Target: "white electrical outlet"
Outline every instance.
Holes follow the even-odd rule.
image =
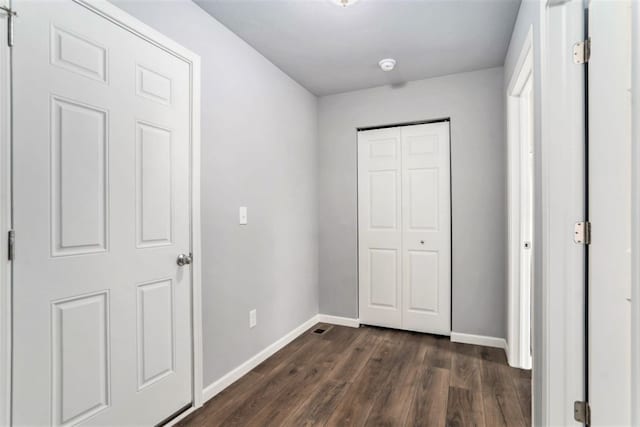
[[[246,225],[248,222],[248,218],[247,207],[240,207],[239,210],[239,224],[242,225]]]
[[[257,313],[256,309],[254,309],[249,312],[249,327],[252,328],[256,326],[257,322]]]

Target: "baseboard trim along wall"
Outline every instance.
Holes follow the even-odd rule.
[[[506,351],[507,349],[507,344],[504,338],[493,337],[480,335],[468,334],[464,333],[452,332],[450,338],[452,342],[464,343],[469,344],[479,345],[483,346],[490,347],[500,348]]]
[[[356,328],[360,327],[360,323],[359,319],[349,318],[329,315],[319,314],[318,319],[319,322],[326,323],[343,326]]]
[[[317,323],[326,323],[357,328],[360,324],[358,319],[346,318],[342,317],[319,314],[314,316],[279,339],[216,381],[203,389],[203,399],[205,402],[209,400],[249,372],[265,360],[274,354]]]

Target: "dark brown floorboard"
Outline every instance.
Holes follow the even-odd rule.
[[[508,367],[503,350],[449,342],[449,338],[373,327],[350,328],[332,325],[318,324],[303,334],[178,424],[182,426],[499,426],[525,426],[531,423],[531,373]],[[327,330],[322,336],[312,333],[318,326]]]

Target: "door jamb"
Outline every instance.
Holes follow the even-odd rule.
[[[200,57],[107,1],[103,0],[72,0],[136,36],[171,54],[189,65],[191,94],[190,101],[190,216],[191,220],[190,241],[193,260],[191,267],[192,282],[191,295],[192,353],[192,408],[202,407],[203,401],[203,367],[201,289],[201,230],[200,207],[200,83]],[[0,238],[0,314],[0,384],[9,384],[0,390],[0,424],[9,425],[11,406],[11,394],[10,381],[11,341],[11,329],[6,320],[11,320],[12,306],[7,294],[11,289],[10,262],[5,262],[7,245],[4,240],[10,224],[11,195],[9,190],[11,176],[7,172],[11,164],[9,155],[11,143],[10,132],[10,122],[11,112],[5,109],[9,91],[9,72],[6,62],[10,52],[6,47],[6,20],[0,18],[0,31],[3,35],[0,38],[0,98],[3,103],[0,108],[0,168],[3,172],[0,176],[0,232],[4,233]]]
[[[10,87],[11,75],[10,71],[11,55],[7,37],[7,29],[8,21],[5,15],[0,13],[0,425],[10,425],[11,395],[11,345],[12,341],[11,280],[11,264],[8,260],[8,247],[6,239],[9,231],[12,227],[11,214],[12,208],[11,185],[11,94]],[[0,5],[10,7],[10,0],[0,0]]]
[[[530,329],[531,323],[524,309],[527,305],[531,306],[531,292],[522,292],[520,268],[520,260],[522,241],[520,237],[521,223],[521,189],[520,170],[523,142],[521,137],[520,106],[520,95],[527,81],[534,79],[534,71],[533,60],[534,56],[533,35],[533,28],[530,26],[521,49],[511,80],[508,85],[506,94],[507,116],[507,125],[508,131],[507,140],[508,176],[507,184],[508,214],[508,331],[507,353],[509,364],[514,367],[525,368],[531,368],[531,359],[523,350],[529,345],[523,342],[523,338],[527,335],[525,329]],[[535,121],[535,110],[531,112],[531,119]],[[535,175],[531,177],[535,183]],[[530,285],[534,284],[532,279]]]
[[[640,425],[640,256],[640,187],[639,183],[640,177],[640,43],[636,42],[640,39],[640,2],[633,1],[631,7],[631,29],[632,33],[631,42],[631,71],[632,121],[631,164],[632,177],[631,212],[631,329],[632,336],[631,341],[631,383],[632,387],[631,392],[631,425]]]

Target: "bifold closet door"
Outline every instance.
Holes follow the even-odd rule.
[[[403,297],[402,324],[404,329],[449,335],[451,328],[451,242],[449,122],[439,122],[430,124],[411,126],[401,128],[402,140],[402,221]]]
[[[359,315],[362,323],[440,334],[450,334],[451,256],[449,127],[447,122],[364,131],[358,134],[359,252]]]
[[[358,163],[359,245],[359,318],[364,323],[397,328],[402,327],[401,296],[402,274],[401,249],[402,232],[401,225],[401,137],[399,127],[362,132],[358,133]]]

